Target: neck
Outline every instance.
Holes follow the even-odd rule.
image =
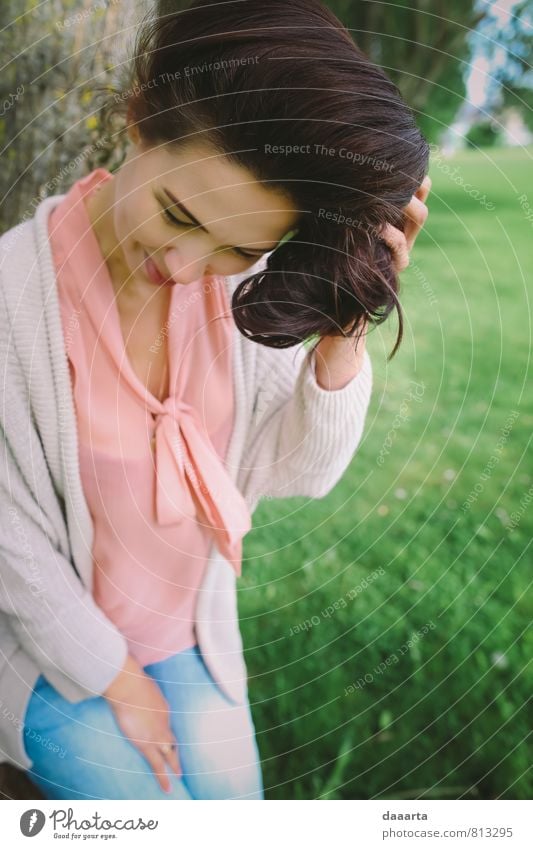
[[[106,181],[84,198],[84,203],[92,228],[100,247],[102,254],[107,262],[117,256],[117,243],[114,230],[112,211],[112,198],[109,191],[112,181]]]
[[[113,206],[115,201],[113,180],[107,180],[89,195],[84,198],[84,202],[91,226],[107,266],[115,294],[123,298],[139,300],[146,300],[147,287],[135,280],[128,268],[121,246],[116,237],[113,216]]]

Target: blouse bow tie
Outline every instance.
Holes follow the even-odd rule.
[[[186,517],[197,520],[209,526],[220,552],[231,564],[238,577],[241,573],[242,538],[251,529],[251,516],[246,502],[229,475],[214,448],[195,408],[171,396],[161,403],[162,410],[154,414],[156,419],[155,441],[156,457],[156,510],[158,523],[164,525],[178,524]]]

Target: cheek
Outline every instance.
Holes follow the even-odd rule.
[[[130,243],[137,242],[144,246],[154,247],[162,237],[161,225],[156,210],[150,206],[146,212],[146,201],[141,201],[138,196],[132,195],[122,200],[116,205],[114,218],[116,231],[118,239],[121,243]]]

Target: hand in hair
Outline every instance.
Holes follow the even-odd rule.
[[[357,375],[362,368],[368,328],[368,319],[364,318],[360,324],[357,335],[357,342],[354,346],[353,336],[324,336],[316,347],[316,378],[322,388],[332,391],[343,388]],[[409,254],[428,216],[428,209],[425,203],[431,188],[431,180],[427,175],[405,209],[406,222],[403,232],[389,224],[384,227],[382,237],[393,253],[395,267],[399,273],[409,265]],[[344,329],[345,333],[353,334],[356,325],[352,324]]]
[[[406,222],[404,232],[387,223],[382,232],[382,238],[391,249],[393,253],[395,267],[399,273],[409,266],[409,254],[418,235],[425,223],[429,212],[425,202],[431,188],[431,180],[427,175],[405,209]]]

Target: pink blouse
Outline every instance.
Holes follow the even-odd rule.
[[[132,368],[125,347],[113,285],[82,199],[103,181],[114,178],[106,169],[98,168],[74,184],[49,218],[49,235],[56,271],[63,329],[71,373],[78,428],[80,476],[94,525],[93,558],[94,568],[93,595],[97,603],[127,638],[130,652],[143,665],[160,660],[195,644],[194,606],[213,540],[239,576],[241,572],[242,538],[251,527],[250,510],[223,465],[233,425],[232,322],[223,279],[210,277],[186,286],[179,283],[172,287],[168,320],[160,332],[168,334],[170,396],[162,402],[150,393]]]

